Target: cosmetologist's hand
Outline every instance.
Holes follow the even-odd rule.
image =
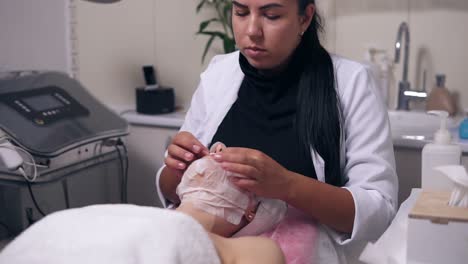
[[[292,173],[263,152],[257,150],[245,148],[233,148],[227,148],[221,153],[214,155],[215,160],[221,163],[221,166],[226,170],[240,175],[240,177],[232,177],[231,179],[234,184],[240,188],[250,191],[260,196],[284,200],[287,196],[290,190],[289,189]]]
[[[168,154],[165,159],[165,163],[168,169],[170,169],[174,174],[180,178],[191,163],[196,160],[209,154],[209,150],[201,143],[190,133],[185,131],[177,133],[168,147]]]

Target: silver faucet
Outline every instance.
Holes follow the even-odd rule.
[[[404,33],[405,43],[405,48],[404,50],[405,54],[403,64],[403,74],[402,79],[399,83],[397,105],[397,110],[409,110],[409,102],[413,100],[425,100],[427,94],[424,86],[422,91],[416,91],[411,89],[411,86],[408,80],[408,67],[410,36],[408,23],[402,22],[399,27],[398,31],[397,38],[395,45],[395,63],[399,63],[402,44],[402,38]]]

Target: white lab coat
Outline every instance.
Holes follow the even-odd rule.
[[[338,244],[344,245],[354,241],[376,240],[385,230],[395,215],[397,207],[398,180],[396,174],[393,148],[387,111],[379,97],[377,83],[366,66],[338,56],[332,56],[335,71],[337,90],[340,99],[343,121],[342,157],[341,164],[342,171],[350,179],[344,187],[350,191],[353,197],[356,210],[352,234],[341,234],[330,230],[330,234]],[[237,98],[237,94],[244,77],[238,61],[239,52],[215,56],[206,70],[201,75],[201,81],[193,96],[190,107],[181,130],[190,132],[206,146],[210,143],[218,127]],[[313,162],[318,180],[325,182],[324,169],[324,160],[311,148]],[[157,174],[156,184],[161,199],[162,197],[158,183],[162,167]]]

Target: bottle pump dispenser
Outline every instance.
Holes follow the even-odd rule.
[[[444,111],[429,111],[428,114],[436,115],[440,117],[440,128],[434,133],[434,142],[425,145],[422,151],[422,178],[421,183],[423,190],[452,190],[452,183],[438,171],[434,170],[435,167],[447,165],[459,165],[461,157],[461,147],[451,142],[451,135],[447,127],[448,112]]]

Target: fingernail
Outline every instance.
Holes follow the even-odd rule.
[[[189,161],[193,158],[193,154],[192,153],[188,153],[188,152],[184,154],[186,160]]]
[[[223,157],[219,154],[215,154],[214,157],[215,159],[219,160]]]
[[[185,168],[185,164],[183,163],[178,163],[178,167],[182,169]]]
[[[197,145],[193,145],[193,149],[195,153],[198,153],[201,149],[201,147]]]

